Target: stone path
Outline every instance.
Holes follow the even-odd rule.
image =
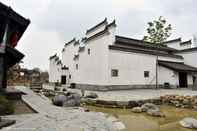
[[[103,92],[93,91],[85,91],[85,95],[86,94],[90,92],[96,92],[99,97],[98,98],[99,100],[112,101],[135,101],[140,100],[153,99],[161,97],[159,96],[170,95],[181,95],[185,96],[188,95],[192,96],[197,95],[197,91],[195,91],[188,89],[157,89],[159,90],[151,89],[133,89],[135,90],[130,90],[112,91]],[[81,91],[77,89],[68,89],[68,90],[76,92],[81,93]]]
[[[122,128],[124,126],[119,123],[121,122],[113,122],[106,118],[106,114],[93,112],[84,112],[83,108],[74,109],[57,107],[52,105],[50,100],[47,98],[43,96],[39,96],[33,92],[33,91],[28,88],[24,87],[20,86],[22,87],[15,87],[18,89],[26,93],[27,94],[22,97],[25,102],[38,112],[38,113],[33,114],[21,115],[5,116],[5,118],[15,119],[16,120],[16,124],[10,127],[4,128],[3,131],[36,131],[88,131],[116,131],[116,130],[120,128],[120,125],[119,128],[116,126],[120,124]]]

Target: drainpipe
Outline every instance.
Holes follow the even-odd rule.
[[[158,89],[158,54],[156,57],[156,89]]]

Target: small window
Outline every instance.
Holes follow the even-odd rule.
[[[118,77],[118,70],[116,69],[112,69],[111,72],[111,76],[114,77]]]
[[[90,48],[88,48],[88,55],[90,55]]]
[[[78,71],[78,64],[76,64],[76,68]]]
[[[71,79],[71,74],[69,74],[69,79]]]
[[[147,78],[149,77],[149,71],[144,71],[144,77]]]

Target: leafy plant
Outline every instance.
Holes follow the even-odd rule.
[[[167,22],[161,15],[158,20],[155,20],[151,22],[148,22],[148,28],[146,29],[147,33],[148,34],[144,36],[143,40],[149,42],[156,44],[162,43],[163,42],[167,40],[167,37],[168,39],[171,35],[172,28],[171,24],[167,24]]]

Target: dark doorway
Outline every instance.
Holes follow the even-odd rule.
[[[179,72],[179,86],[180,88],[184,88],[188,87],[187,78],[187,73],[185,72]]]
[[[66,84],[66,76],[61,76],[61,84]]]

